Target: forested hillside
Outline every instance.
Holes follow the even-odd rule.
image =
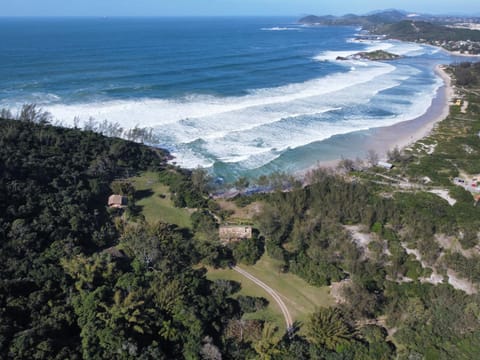
[[[444,269],[449,266],[447,259],[439,260],[441,249],[434,237],[440,234],[452,235],[478,228],[480,216],[480,209],[473,207],[469,201],[470,221],[466,222],[460,210],[467,204],[460,204],[453,208],[436,195],[425,193],[397,193],[392,196],[378,196],[375,186],[354,182],[347,182],[341,177],[317,171],[313,184],[301,190],[273,194],[266,197],[267,206],[259,218],[260,228],[267,238],[266,250],[270,255],[284,262],[285,271],[290,271],[302,277],[310,283],[318,286],[335,283],[342,284],[340,294],[340,312],[349,325],[360,333],[367,330],[362,324],[375,324],[378,332],[389,330],[391,340],[401,349],[402,358],[421,354],[433,359],[469,358],[480,351],[478,346],[480,337],[480,305],[478,295],[469,296],[447,284],[432,285],[428,280],[431,274],[413,255],[408,255],[406,249],[417,249],[424,262],[431,264],[443,261]],[[350,230],[360,227],[369,240],[367,244],[355,243]],[[477,266],[470,269],[472,282],[480,283],[480,270]],[[348,353],[358,351],[351,341]],[[376,359],[379,354],[371,350],[370,356]],[[337,353],[345,354],[345,349],[336,348]]]
[[[193,270],[192,265],[199,261],[190,237],[170,225],[159,223],[154,226],[133,222],[120,224],[117,210],[110,211],[106,206],[112,180],[134,175],[139,170],[163,171],[166,153],[138,144],[79,130],[54,127],[30,117],[30,120],[0,120],[0,359],[96,359],[115,358],[148,359],[199,358],[202,351],[219,352],[212,342],[217,341],[224,322],[232,317],[232,305],[224,299],[226,290],[206,280],[202,270]],[[111,255],[103,249],[123,243],[123,256]]]
[[[423,41],[439,41],[443,42],[454,41],[480,41],[480,32],[475,30],[454,28],[450,28],[445,26],[424,21],[417,21],[405,20],[394,23],[383,25],[376,28],[374,32],[381,34],[385,34],[390,37],[401,40],[408,41],[418,41],[423,39]]]
[[[425,15],[415,14],[414,15],[399,11],[393,10],[362,16],[350,14],[338,17],[334,16],[318,16],[310,15],[300,19],[298,23],[309,25],[346,26],[360,26],[363,30],[376,35],[382,38],[385,37],[405,41],[424,43],[436,46],[440,46],[447,50],[469,54],[480,54],[480,32],[474,29],[464,28],[457,23],[463,23],[476,22],[478,20],[466,17],[462,20],[457,17]]]

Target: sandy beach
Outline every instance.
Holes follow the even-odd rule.
[[[443,79],[444,85],[439,88],[435,97],[426,113],[419,117],[414,119],[398,123],[390,126],[374,128],[351,135],[353,137],[368,133],[361,147],[358,151],[359,157],[363,158],[366,153],[369,149],[373,149],[378,153],[381,160],[386,160],[386,153],[396,147],[402,149],[429,135],[432,131],[437,123],[445,119],[449,113],[450,104],[454,96],[454,89],[452,85],[450,76],[446,73],[440,64],[435,69],[435,73]],[[318,162],[317,167],[325,167],[330,168],[336,166],[341,159]]]
[[[453,56],[470,58],[474,60],[475,61],[477,61],[480,56],[480,54],[470,54],[462,53],[458,51],[454,51],[448,50],[442,47],[440,49],[446,53]]]
[[[374,133],[371,144],[371,148],[376,150],[380,155],[384,155],[389,150],[395,147],[404,148],[421,139],[429,135],[437,123],[445,119],[449,113],[450,104],[454,96],[454,92],[449,75],[444,71],[443,67],[439,65],[435,70],[436,74],[440,76],[444,81],[444,85],[438,89],[436,97],[432,100],[432,104],[425,114],[415,119],[395,124],[391,126],[371,129]]]

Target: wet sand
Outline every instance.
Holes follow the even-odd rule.
[[[444,80],[444,85],[439,88],[427,112],[418,118],[398,123],[390,126],[374,128],[345,135],[345,144],[347,141],[356,142],[361,142],[361,146],[357,149],[359,158],[365,158],[366,151],[373,149],[378,153],[381,160],[385,160],[387,151],[391,150],[396,147],[402,149],[429,135],[432,131],[437,123],[445,119],[449,113],[450,104],[454,95],[454,90],[451,83],[451,79],[441,66],[437,66],[435,72]],[[321,161],[314,167],[334,167],[341,159],[335,160]],[[352,158],[347,155],[346,158]]]
[[[378,152],[382,157],[387,151],[393,149],[396,145],[400,148],[404,148],[421,139],[429,135],[437,123],[445,119],[449,114],[450,104],[454,95],[454,91],[451,83],[451,79],[441,66],[437,66],[435,72],[444,80],[444,85],[438,89],[436,97],[434,98],[430,107],[425,114],[415,119],[395,124],[391,126],[375,128],[370,130],[374,134],[370,143],[370,147]]]

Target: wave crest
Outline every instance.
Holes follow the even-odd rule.
[[[269,28],[261,28],[262,31],[299,31],[303,30],[301,28],[293,27],[271,27]]]

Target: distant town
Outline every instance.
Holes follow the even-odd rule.
[[[375,39],[388,38],[427,44],[441,47],[448,51],[466,55],[480,55],[480,18],[476,17],[439,16],[410,13],[397,10],[389,10],[368,15],[360,16],[351,14],[338,17],[332,16],[319,16],[309,15],[299,20],[300,23],[310,25],[361,26],[363,30],[367,32],[369,36]]]

